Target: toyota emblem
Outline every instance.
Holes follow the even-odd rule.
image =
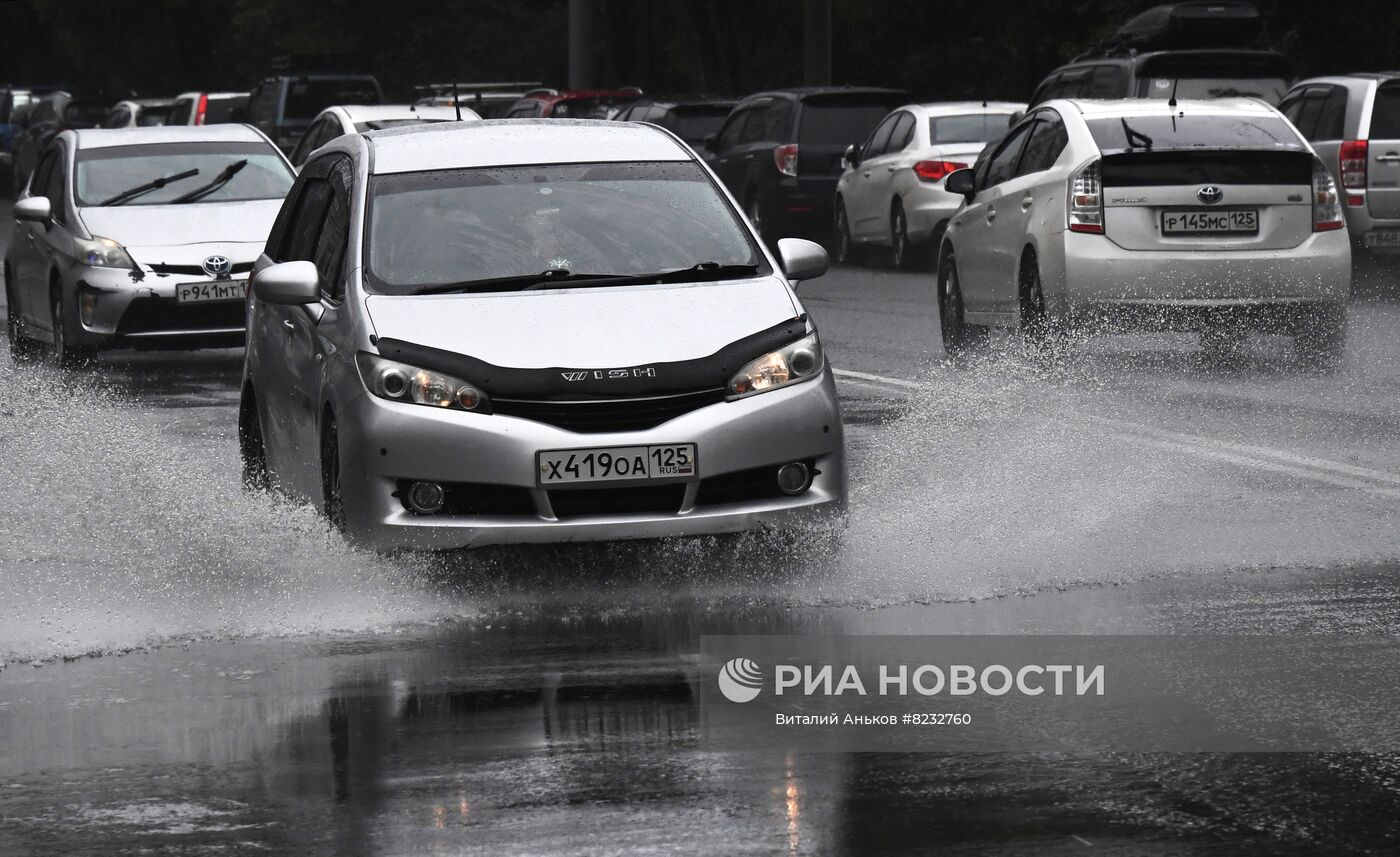
[[[213,255],[205,259],[202,263],[202,268],[206,274],[216,277],[221,277],[226,276],[231,272],[232,266],[231,262],[227,257],[220,255]]]
[[[1223,198],[1223,191],[1220,187],[1212,185],[1200,187],[1197,193],[1197,197],[1203,204],[1212,205],[1219,203]]]

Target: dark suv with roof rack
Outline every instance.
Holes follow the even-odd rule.
[[[1271,104],[1278,104],[1295,76],[1291,61],[1279,52],[1243,47],[1257,39],[1262,28],[1258,10],[1252,4],[1237,2],[1182,2],[1155,7],[1131,19],[1111,37],[1048,75],[1031,98],[1031,106],[1056,98],[1123,98],[1194,99],[1216,97],[1257,97]]]
[[[843,168],[843,153],[853,140],[863,140],[890,111],[910,100],[907,92],[873,87],[803,87],[758,93],[741,99],[717,134],[706,141],[707,158],[714,170],[734,195],[766,242],[807,234],[825,235],[832,220],[835,189]]]

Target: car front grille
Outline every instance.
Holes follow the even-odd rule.
[[[557,489],[547,492],[556,518],[563,519],[597,515],[655,513],[679,513],[686,489],[686,482],[658,485],[646,485],[610,488],[570,489]]]
[[[180,305],[174,299],[139,297],[132,300],[122,317],[117,329],[118,334],[135,334],[168,331],[196,331],[246,327],[246,304],[242,301],[221,301]]]
[[[149,265],[152,272],[158,274],[173,274],[206,277],[207,275],[200,264],[188,265],[178,265],[158,263]],[[251,272],[254,266],[254,262],[232,264],[230,274],[242,274]]]
[[[578,433],[637,431],[653,428],[691,411],[724,401],[725,395],[724,388],[667,396],[619,399],[562,401],[492,399],[493,413],[512,416],[544,423]]]

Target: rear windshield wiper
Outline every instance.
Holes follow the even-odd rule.
[[[119,206],[147,193],[163,188],[169,184],[189,178],[199,174],[199,170],[195,168],[180,173],[158,178],[140,185],[130,188],[97,203],[98,207],[107,206]]]
[[[1140,148],[1149,151],[1152,149],[1153,141],[1150,137],[1135,129],[1130,126],[1125,118],[1120,117],[1120,121],[1124,132],[1127,144],[1130,149],[1136,149]]]
[[[171,204],[181,204],[197,201],[215,192],[226,184],[249,163],[248,159],[241,159],[228,165],[208,183],[176,198],[171,200]]]
[[[602,273],[573,273],[564,269],[552,269],[539,273],[495,278],[455,283],[435,284],[422,287],[409,294],[427,294],[452,292],[465,293],[518,290],[522,291],[552,288],[562,288],[684,282],[699,282],[755,274],[759,267],[753,264],[723,265],[713,262],[703,262],[689,268],[637,275]]]

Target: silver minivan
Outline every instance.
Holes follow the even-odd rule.
[[[313,153],[288,196],[252,277],[240,427],[245,482],[315,502],[355,541],[379,548],[447,549],[491,544],[665,537],[799,526],[842,510],[846,496],[842,422],[833,381],[817,332],[792,286],[826,271],[826,253],[812,242],[785,238],[772,255],[710,171],[680,139],[657,127],[618,122],[499,120],[406,127],[340,137]]]

